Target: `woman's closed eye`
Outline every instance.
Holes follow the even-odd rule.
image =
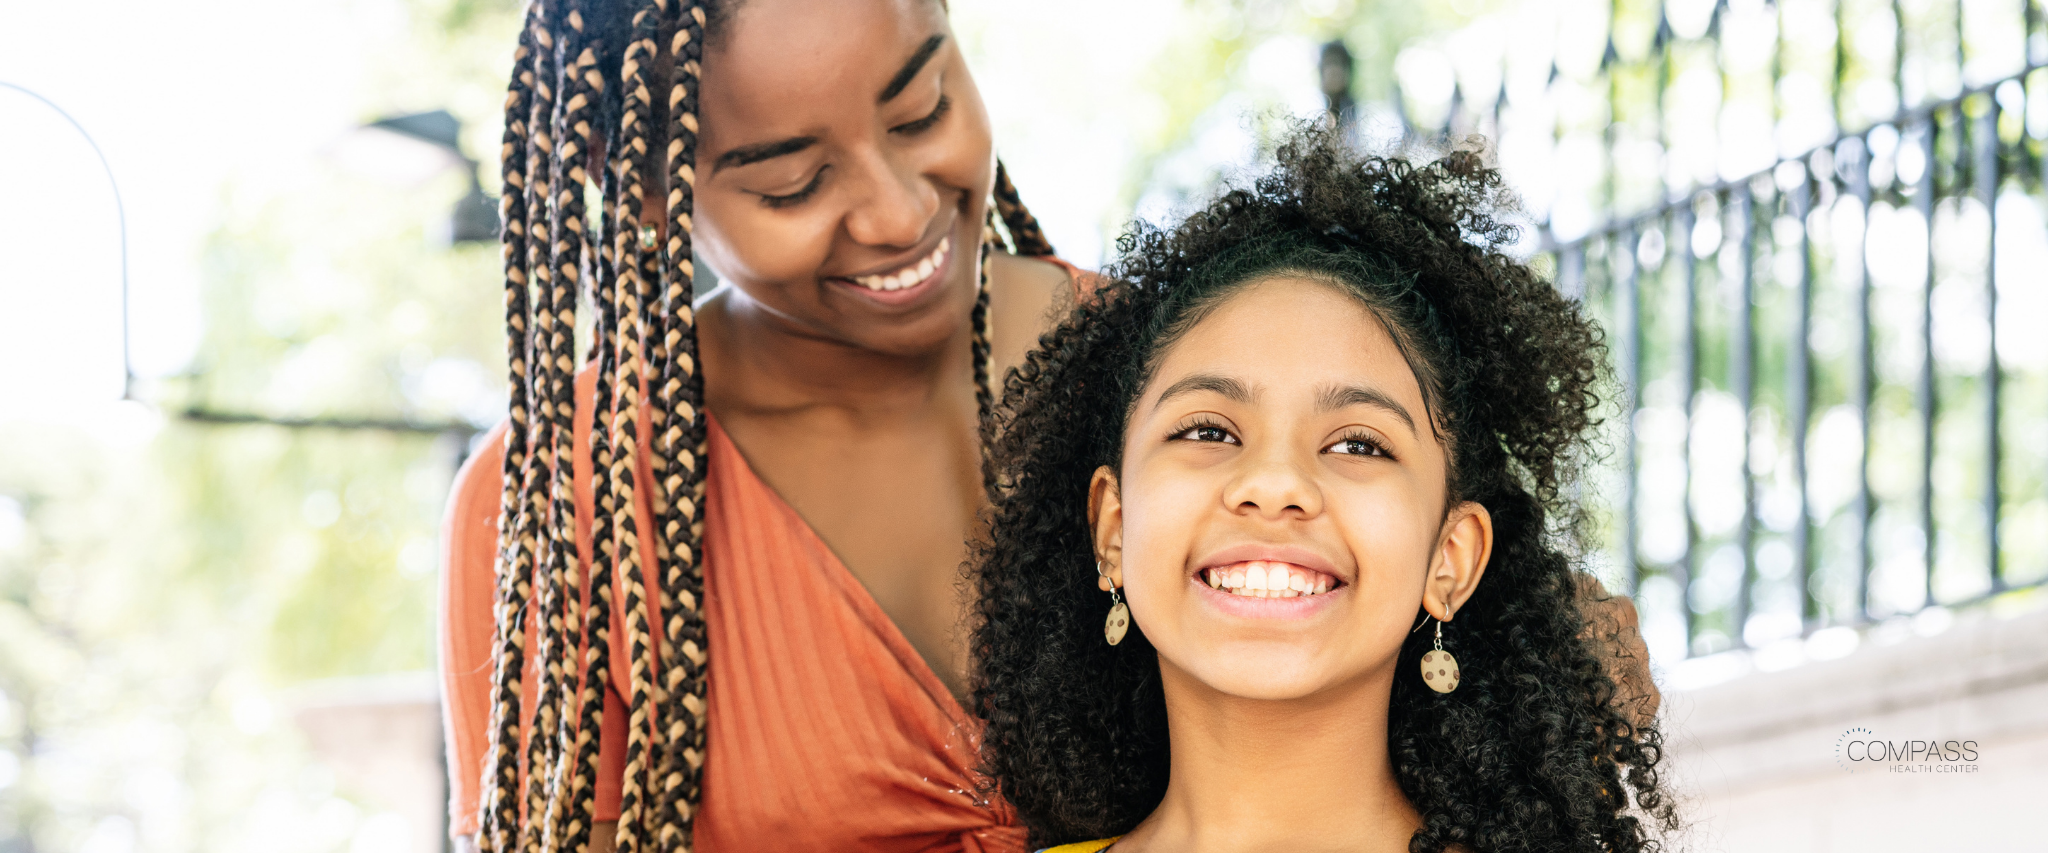
[[[1375,456],[1392,459],[1392,455],[1378,437],[1362,432],[1354,432],[1345,435],[1335,442],[1325,447],[1323,452],[1329,453],[1362,456]]]
[[[950,110],[951,102],[949,97],[941,95],[932,111],[924,117],[890,128],[891,133],[909,136],[917,135],[935,126]]]
[[[820,187],[829,166],[821,166],[805,186],[793,193],[779,195],[766,193],[756,193],[761,199],[763,205],[772,208],[782,208],[799,204],[813,196]]]
[[[1167,437],[1167,441],[1188,441],[1204,443],[1241,444],[1240,440],[1226,427],[1210,421],[1196,421],[1177,426]]]

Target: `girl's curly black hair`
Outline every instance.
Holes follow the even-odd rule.
[[[1103,285],[1008,376],[993,460],[992,530],[976,550],[975,709],[985,720],[984,769],[1042,845],[1128,832],[1160,803],[1168,779],[1167,719],[1156,654],[1139,625],[1118,647],[1103,643],[1101,621],[1110,601],[1098,589],[1085,497],[1097,466],[1118,467],[1126,420],[1162,350],[1238,285],[1280,271],[1331,282],[1356,295],[1385,322],[1421,384],[1437,434],[1450,451],[1450,501],[1476,501],[1490,512],[1497,537],[1488,571],[1444,639],[1464,670],[1456,692],[1436,695],[1415,675],[1429,632],[1410,634],[1391,698],[1389,738],[1396,779],[1424,820],[1411,851],[1653,850],[1677,817],[1655,771],[1662,741],[1654,727],[1637,727],[1621,707],[1578,604],[1581,512],[1562,493],[1587,456],[1604,377],[1602,334],[1574,303],[1505,251],[1518,232],[1502,217],[1501,177],[1473,152],[1458,152],[1421,166],[1396,157],[1359,157],[1328,131],[1302,127],[1279,149],[1277,167],[1249,187],[1232,190],[1169,231],[1142,225],[1125,235]]]

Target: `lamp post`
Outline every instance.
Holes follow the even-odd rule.
[[[345,153],[342,158],[358,171],[379,174],[397,183],[415,183],[455,167],[463,170],[468,179],[468,190],[451,211],[448,234],[451,243],[488,242],[498,239],[499,217],[496,203],[484,193],[478,175],[478,163],[463,152],[460,143],[461,122],[444,109],[392,116],[363,125],[353,137],[352,153]]]

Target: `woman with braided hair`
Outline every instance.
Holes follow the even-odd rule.
[[[459,477],[447,519],[443,646],[454,833],[482,850],[1020,850],[1024,835],[974,777],[977,724],[959,705],[965,669],[958,570],[986,492],[981,463],[991,371],[1016,362],[1073,284],[993,161],[989,122],[938,1],[905,0],[533,0],[521,35],[506,107],[503,213],[511,415]],[[574,332],[579,295],[595,308],[593,346],[579,369]],[[726,284],[692,305],[693,258],[712,266]],[[998,217],[1020,256],[1003,252]]]

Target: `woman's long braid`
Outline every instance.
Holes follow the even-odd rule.
[[[560,814],[550,816],[550,827],[558,827],[556,850],[587,852],[595,809],[595,776],[599,753],[604,701],[603,685],[608,666],[612,565],[617,559],[611,536],[616,508],[608,479],[612,392],[610,382],[615,369],[616,323],[610,302],[617,281],[610,262],[616,256],[610,238],[619,228],[610,190],[614,182],[607,168],[599,178],[602,189],[596,262],[588,266],[595,279],[593,298],[597,314],[593,337],[593,356],[599,368],[591,415],[593,522],[593,559],[587,569],[588,590],[583,600],[581,664],[569,685],[579,692],[568,704],[560,730],[564,782],[553,801],[561,804]],[[565,111],[565,122],[582,149],[572,161],[571,177],[580,203],[582,186],[590,179],[583,167],[594,138],[604,138],[604,132],[591,130],[592,119],[601,128],[611,126],[603,76],[598,69],[598,54],[614,47],[586,36],[565,89],[570,94],[571,108]],[[571,26],[581,34],[586,24],[579,10],[589,8],[588,0],[580,0],[570,16]],[[590,231],[578,221],[575,231],[579,246]],[[571,649],[578,648],[576,632],[571,631]],[[574,106],[579,98],[585,103],[580,111]]]
[[[524,649],[532,542],[523,520],[522,483],[528,449],[529,418],[527,393],[529,282],[526,272],[527,229],[524,197],[530,93],[536,81],[534,35],[541,25],[538,6],[530,8],[514,57],[512,81],[508,88],[501,153],[504,188],[501,207],[509,388],[509,414],[502,467],[503,477],[496,576],[493,699],[479,811],[479,845],[486,851],[507,851],[519,824],[519,811],[513,793],[518,790],[520,706],[525,662]]]
[[[977,404],[977,433],[980,439],[982,481],[985,492],[992,501],[997,498],[997,479],[987,455],[995,440],[994,397],[992,386],[992,348],[990,343],[988,318],[990,294],[986,263],[991,252],[1009,250],[993,223],[999,213],[1010,233],[1014,252],[1024,256],[1052,256],[1054,251],[1021,199],[1002,164],[998,160],[993,191],[994,207],[985,226],[980,248],[979,292],[971,313],[973,377]]]
[[[662,531],[669,553],[662,590],[665,633],[662,658],[664,714],[667,724],[656,790],[661,806],[661,848],[683,852],[691,849],[706,744],[708,647],[704,621],[703,537],[708,435],[692,302],[692,220],[702,52],[706,15],[700,3],[682,3],[670,49],[675,63],[675,83],[668,97],[669,163],[667,270],[663,339],[660,349],[662,382],[657,407],[671,417],[656,448],[669,468],[663,490],[666,502]]]
[[[991,381],[992,355],[988,318],[990,295],[987,266],[991,253],[1005,250],[1001,235],[994,226],[994,211],[985,220],[978,251],[978,290],[970,315],[972,376],[977,407],[977,433],[979,449],[979,466],[984,492],[993,500],[996,494],[996,476],[988,454],[994,439],[994,398]]]
[[[648,556],[642,552],[636,513],[638,489],[636,466],[642,452],[637,415],[642,411],[647,333],[645,302],[651,292],[649,257],[653,248],[651,225],[640,220],[648,190],[644,168],[650,149],[648,134],[651,124],[650,72],[656,58],[660,16],[655,3],[646,3],[634,13],[632,34],[623,54],[621,70],[621,112],[613,165],[618,175],[618,207],[622,226],[616,239],[617,285],[613,310],[621,329],[616,350],[618,411],[613,427],[613,458],[609,472],[615,499],[621,508],[617,515],[616,532],[622,558],[620,569],[624,587],[629,673],[627,689],[628,720],[620,815],[614,844],[620,853],[638,853],[643,843],[647,772],[652,755],[653,646],[644,571]]]
[[[524,850],[556,850],[556,830],[561,811],[562,781],[560,774],[570,695],[566,659],[574,657],[578,619],[573,603],[579,561],[574,522],[575,314],[583,246],[582,201],[586,176],[580,163],[586,150],[576,130],[578,119],[588,113],[588,97],[571,94],[583,71],[579,14],[558,0],[549,16],[564,23],[544,45],[555,57],[539,91],[552,95],[550,115],[535,118],[535,145],[546,157],[546,190],[534,185],[548,212],[549,232],[545,251],[538,256],[535,270],[543,299],[536,317],[537,379],[545,383],[539,395],[538,415],[548,424],[547,438],[537,456],[539,473],[546,478],[546,507],[535,507],[545,526],[545,561],[540,570],[540,658],[542,672],[527,749],[529,804],[521,845]]]
[[[1010,233],[1016,254],[1029,257],[1042,257],[1055,255],[1054,249],[1044,235],[1037,221],[1023,203],[1003,164],[998,159],[993,194],[996,208]]]
[[[520,579],[529,585],[529,615],[520,629],[534,628],[535,646],[525,677],[537,680],[530,714],[524,713],[519,828],[510,850],[534,851],[540,846],[539,824],[545,813],[546,759],[550,713],[545,669],[556,648],[549,643],[547,624],[557,605],[551,593],[548,557],[553,532],[548,523],[548,482],[553,460],[554,408],[550,395],[548,346],[553,316],[552,224],[551,193],[554,150],[552,125],[559,73],[552,3],[537,1],[532,87],[529,98],[525,191],[526,269],[531,282],[526,381],[530,410],[528,449],[521,474],[521,516],[516,523],[531,559]]]

